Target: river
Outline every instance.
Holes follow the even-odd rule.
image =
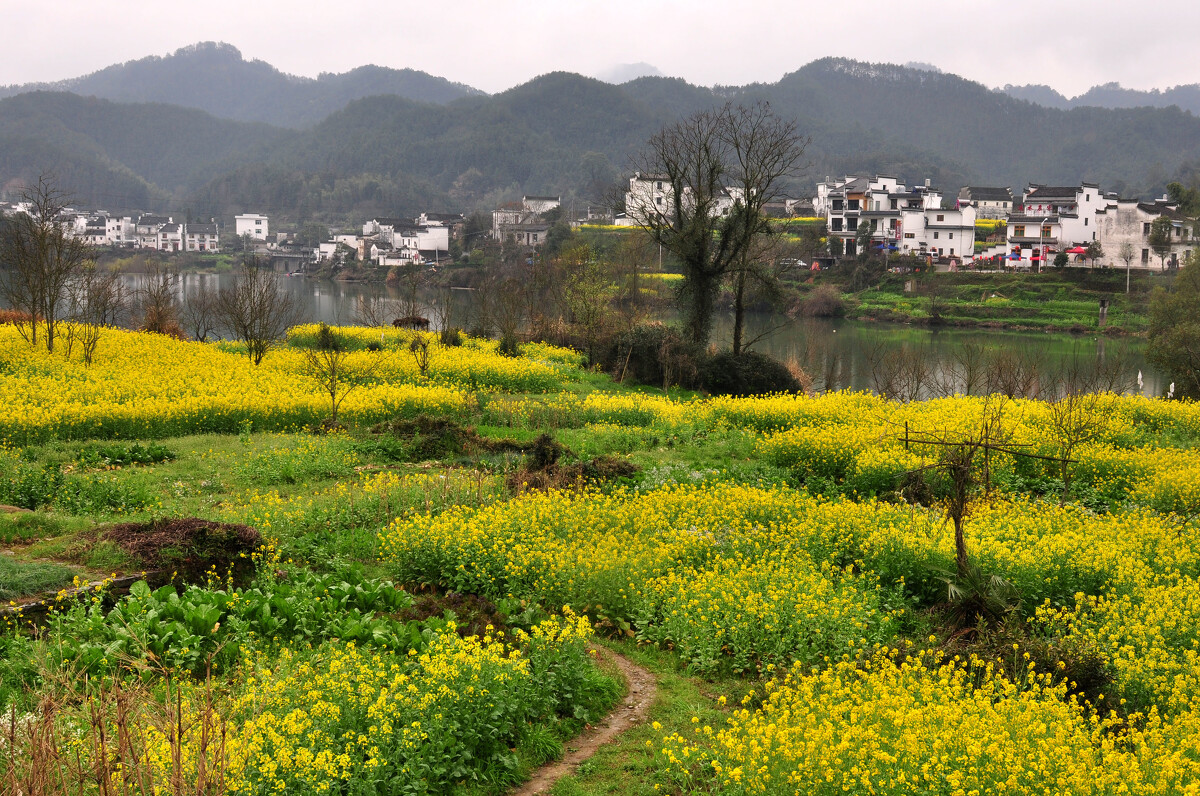
[[[945,327],[940,328],[836,319],[793,319],[780,314],[752,313],[747,318],[746,341],[761,337],[752,348],[782,361],[794,360],[811,376],[814,390],[879,389],[881,382],[903,390],[912,389],[915,379],[925,379],[913,392],[924,398],[950,386],[961,390],[964,366],[973,351],[993,355],[1003,351],[1018,360],[1016,366],[1037,368],[1043,382],[1074,366],[1089,372],[1099,371],[1107,382],[1126,392],[1137,392],[1137,373],[1143,374],[1142,392],[1151,396],[1166,394],[1167,382],[1145,359],[1143,339]],[[358,298],[385,295],[396,299],[400,292],[379,285],[310,280],[294,277],[281,279],[281,286],[300,304],[304,319],[335,324],[352,324]],[[195,274],[184,277],[183,293],[194,291],[204,279],[212,289],[228,283],[232,276]],[[457,319],[470,319],[474,306],[474,291],[466,289],[453,290]],[[719,315],[715,326],[714,343],[727,346],[732,338],[732,313]]]
[[[916,326],[835,319],[794,319],[778,314],[750,313],[747,320],[746,340],[758,339],[752,348],[782,361],[795,361],[810,375],[814,390],[857,389],[888,390],[906,397],[926,397],[951,389],[963,390],[964,362],[971,363],[972,357],[1006,355],[1009,368],[1037,369],[1035,380],[1047,382],[1075,364],[1083,370],[1103,372],[1106,383],[1124,392],[1142,392],[1153,397],[1167,393],[1167,381],[1145,359],[1143,338],[1107,338],[1102,336]],[[398,291],[378,285],[310,280],[298,277],[284,277],[279,285],[298,302],[303,320],[338,325],[353,323],[359,298],[383,295],[398,299]],[[202,284],[213,290],[232,283],[234,276],[226,274],[185,274],[178,290],[183,299],[195,293]],[[457,289],[452,292],[458,319],[469,319],[475,304],[474,290]],[[714,344],[727,347],[732,336],[732,314],[721,314],[715,323]],[[128,275],[129,287],[136,287],[138,276]],[[1144,383],[1140,391],[1135,382],[1140,371]],[[436,314],[424,312],[432,321]]]

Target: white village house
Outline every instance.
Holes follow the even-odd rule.
[[[1132,255],[1129,266],[1135,268],[1160,268],[1173,264],[1182,264],[1198,244],[1194,237],[1193,221],[1183,216],[1176,205],[1164,198],[1151,202],[1110,198],[1105,210],[1097,215],[1098,240],[1103,248],[1103,254],[1096,264],[1123,269],[1127,265],[1122,255],[1125,244],[1129,244],[1128,252]],[[1161,257],[1153,249],[1150,242],[1152,224],[1159,218],[1165,216],[1171,220],[1171,240],[1168,253]]]
[[[254,214],[235,215],[235,234],[239,237],[248,236],[255,240],[265,241],[269,235],[269,219],[266,215]]]

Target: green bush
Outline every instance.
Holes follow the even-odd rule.
[[[714,395],[746,396],[785,392],[796,392],[801,390],[801,385],[784,364],[764,354],[752,351],[745,351],[737,355],[730,352],[721,353],[708,358],[703,364],[700,371],[700,383],[703,389]]]
[[[686,341],[677,329],[660,323],[650,323],[637,326],[620,335],[601,351],[598,358],[601,366],[616,378],[642,384],[659,387],[675,385],[687,387],[696,387],[698,353],[692,345]]]

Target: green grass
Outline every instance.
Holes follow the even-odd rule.
[[[16,561],[6,555],[0,555],[0,600],[6,601],[46,591],[55,591],[71,583],[76,573],[68,567],[53,563]]]
[[[752,685],[749,681],[733,679],[710,681],[691,676],[679,668],[678,658],[668,652],[627,642],[605,642],[612,649],[652,672],[657,679],[658,693],[645,723],[620,735],[616,741],[601,747],[597,753],[555,784],[550,792],[556,796],[652,796],[670,784],[659,778],[648,744],[657,745],[663,736],[672,732],[683,732],[693,726],[693,717],[701,724],[716,727],[723,725],[728,708],[721,707],[716,699],[725,695],[728,706],[736,705]],[[656,721],[662,729],[653,729]]]
[[[1106,326],[1136,333],[1147,329],[1150,292],[1157,286],[1166,284],[1163,277],[1155,274],[1138,273],[1133,280],[1130,294],[1125,294],[1125,274],[1116,270],[1088,272],[1078,268],[1063,272],[1053,271],[1037,274],[941,273],[918,276],[889,274],[876,286],[848,296],[850,317],[907,322],[927,322],[935,307],[944,322],[957,325],[993,325],[1015,328],[1066,330],[1097,329],[1100,299],[1111,301]],[[840,276],[835,272],[828,277],[836,282]],[[910,282],[913,290],[904,290]]]

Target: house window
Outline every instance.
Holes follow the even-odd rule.
[[[955,255],[955,250],[952,246],[949,250],[950,257]]]
[[[844,205],[844,201],[840,199],[835,199],[832,204],[833,210],[839,212],[843,210]]]
[[[1149,249],[1143,249],[1141,255],[1141,260],[1142,264],[1148,264],[1149,260]]]
[[[953,239],[954,237],[954,233],[952,232],[951,231],[948,235],[949,239]]]
[[[945,220],[944,214],[939,214],[936,216],[936,220],[940,222]]]
[[[662,197],[656,197],[655,200],[656,204],[660,206],[662,205]]]
[[[910,239],[915,238],[915,233],[909,232],[908,233],[904,233],[904,238],[906,239]]]
[[[838,232],[842,231],[843,227],[843,220],[840,218],[833,218],[832,221],[832,231]]]
[[[1014,225],[1013,230],[1013,237],[1019,238],[1024,237],[1025,233],[1025,229],[1024,225]]]
[[[856,231],[858,226],[858,218],[851,218],[847,220],[847,229],[850,231]]]
[[[663,188],[663,184],[661,181],[657,181],[656,185],[656,189],[660,190]]]
[[[1085,217],[1084,220],[1085,227],[1089,225],[1089,219]]]
[[[856,199],[850,199],[848,207],[849,210],[860,210],[860,200]]]
[[[1149,235],[1150,233],[1151,223],[1147,222],[1143,222],[1143,235]]]
[[[1044,225],[1041,230],[1041,234],[1043,238],[1047,238],[1051,237],[1051,227],[1048,225]]]
[[[934,239],[938,239],[939,237],[939,232],[934,231],[933,237]]]

